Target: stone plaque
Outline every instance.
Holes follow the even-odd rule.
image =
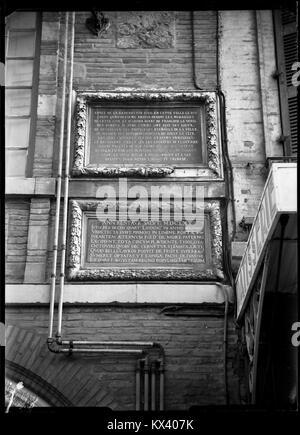
[[[202,111],[200,107],[99,107],[91,106],[90,112],[89,153],[87,164],[120,165],[178,165],[203,164],[202,152],[203,144],[201,128]]]
[[[222,266],[222,235],[219,203],[215,201],[205,201],[204,214],[204,224],[199,231],[188,231],[185,220],[165,220],[151,221],[150,216],[148,220],[130,220],[127,215],[117,215],[117,218],[110,216],[102,220],[98,220],[96,211],[100,201],[73,201],[71,203],[71,221],[69,245],[68,278],[72,280],[213,280],[223,279]]]
[[[165,177],[171,174],[182,176],[184,168],[195,169],[195,176],[207,179],[219,179],[223,177],[221,156],[222,152],[219,137],[216,97],[215,92],[159,92],[154,91],[140,92],[134,90],[123,92],[84,92],[77,95],[76,110],[75,141],[72,176],[107,177]]]
[[[86,234],[85,255],[84,262],[85,266],[125,266],[129,267],[142,265],[147,266],[188,266],[194,263],[209,263],[210,253],[210,245],[209,240],[205,241],[204,231],[198,232],[188,232],[184,221],[161,221],[157,222],[133,221],[114,221],[108,220],[104,222],[100,222],[95,218],[88,218],[86,225]],[[206,234],[209,235],[206,223]]]

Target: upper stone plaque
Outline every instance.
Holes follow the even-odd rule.
[[[81,93],[77,96],[77,116],[73,171],[73,175],[78,176],[118,177],[123,176],[161,177],[169,175],[178,169],[183,170],[193,168],[199,169],[198,177],[211,178],[220,178],[222,174],[220,159],[221,152],[218,137],[216,101],[214,93],[194,92],[150,92],[146,93],[138,92]]]
[[[94,163],[108,165],[168,165],[203,164],[202,145],[204,140],[202,132],[203,118],[203,107],[181,107],[176,105],[169,107],[164,105],[160,107],[154,106],[123,106],[107,107],[92,105],[90,109],[89,149],[86,164],[90,165]]]

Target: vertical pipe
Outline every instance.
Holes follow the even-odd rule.
[[[148,357],[145,358],[144,367],[144,409],[145,411],[149,410],[149,366]]]
[[[64,130],[65,118],[65,105],[66,83],[67,62],[68,42],[68,32],[69,12],[66,12],[65,17],[65,27],[64,50],[63,82],[62,87],[61,119],[60,130],[59,146],[58,163],[57,184],[56,195],[56,204],[54,233],[53,250],[53,261],[51,277],[50,298],[49,320],[49,324],[48,337],[52,339],[53,331],[54,303],[55,299],[56,272],[57,264],[58,235],[59,231],[60,204],[61,198],[61,183],[62,171],[63,149]]]
[[[224,326],[223,341],[223,345],[224,365],[224,377],[225,397],[225,401],[226,405],[229,405],[228,383],[227,368],[227,338],[228,318],[228,296],[226,290],[224,289],[225,304],[224,311]]]
[[[196,68],[195,49],[195,38],[194,19],[194,10],[190,11],[191,22],[192,40],[192,55],[193,81],[194,87],[199,90],[204,90],[198,85],[197,81],[196,72]]]
[[[140,396],[141,378],[141,360],[139,359],[137,360],[136,373],[136,410],[139,411],[140,409]]]
[[[160,411],[164,410],[164,362],[162,358],[160,361],[159,374],[160,372],[160,392],[159,409]]]
[[[214,283],[222,290],[224,297],[224,304],[225,302],[224,311],[224,318],[223,339],[223,370],[224,386],[224,390],[225,402],[227,406],[229,403],[228,385],[227,372],[227,340],[228,318],[228,307],[229,303],[228,296],[227,292],[223,285],[218,282]]]
[[[58,323],[57,338],[61,337],[62,315],[63,300],[64,286],[64,278],[66,250],[67,219],[68,209],[69,178],[69,172],[70,148],[71,126],[72,95],[73,77],[74,44],[75,22],[75,12],[72,12],[71,27],[71,37],[70,60],[69,92],[68,97],[68,108],[67,131],[67,141],[66,146],[65,165],[64,188],[64,197],[63,220],[62,238],[61,259],[60,286],[59,304],[58,311]]]
[[[151,410],[154,411],[156,407],[156,387],[156,364],[155,360],[152,364],[151,369]]]

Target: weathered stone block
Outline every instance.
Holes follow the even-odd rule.
[[[123,13],[118,16],[117,43],[117,48],[170,48],[174,46],[174,17],[172,13],[168,12],[159,12],[161,11],[152,12],[148,11],[144,12],[135,11]]]
[[[28,263],[27,261],[26,265],[24,277],[24,282],[30,283],[39,283],[44,282],[45,278],[45,264],[43,263]]]
[[[232,242],[232,257],[239,258],[241,258],[242,257],[244,253],[246,248],[247,242]]]
[[[56,100],[56,95],[39,95],[38,102],[38,108],[37,110],[38,116],[55,116]]]
[[[48,80],[53,77],[54,79],[56,78],[57,60],[57,56],[55,55],[42,55],[40,61],[40,75],[46,75],[48,79]]]
[[[36,141],[36,156],[38,156],[46,158],[52,158],[53,154],[53,139],[51,136],[45,137],[37,136]]]
[[[28,239],[28,244],[30,247],[30,249],[47,249],[48,232],[46,231],[44,227],[40,226],[31,226],[29,230]]]
[[[59,21],[49,22],[44,21],[42,27],[42,38],[41,36],[42,41],[48,41],[57,40],[59,29]]]

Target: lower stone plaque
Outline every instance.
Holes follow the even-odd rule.
[[[204,264],[208,262],[210,253],[209,244],[209,234],[207,231],[205,240],[205,231],[197,232],[187,232],[185,222],[167,221],[152,222],[136,221],[111,221],[99,222],[94,216],[87,219],[85,231],[86,239],[85,247],[84,265],[94,267],[111,265],[129,267],[143,265],[147,267],[161,265],[173,267],[174,266],[179,267],[183,265],[195,263]]]
[[[164,220],[155,221],[147,220],[129,220],[127,216],[116,219],[109,217],[104,220],[98,220],[96,211],[99,202],[77,201],[71,201],[71,221],[69,245],[68,279],[73,280],[205,280],[223,279],[222,266],[220,209],[218,201],[205,201],[204,221],[200,231],[189,231],[186,221]]]

